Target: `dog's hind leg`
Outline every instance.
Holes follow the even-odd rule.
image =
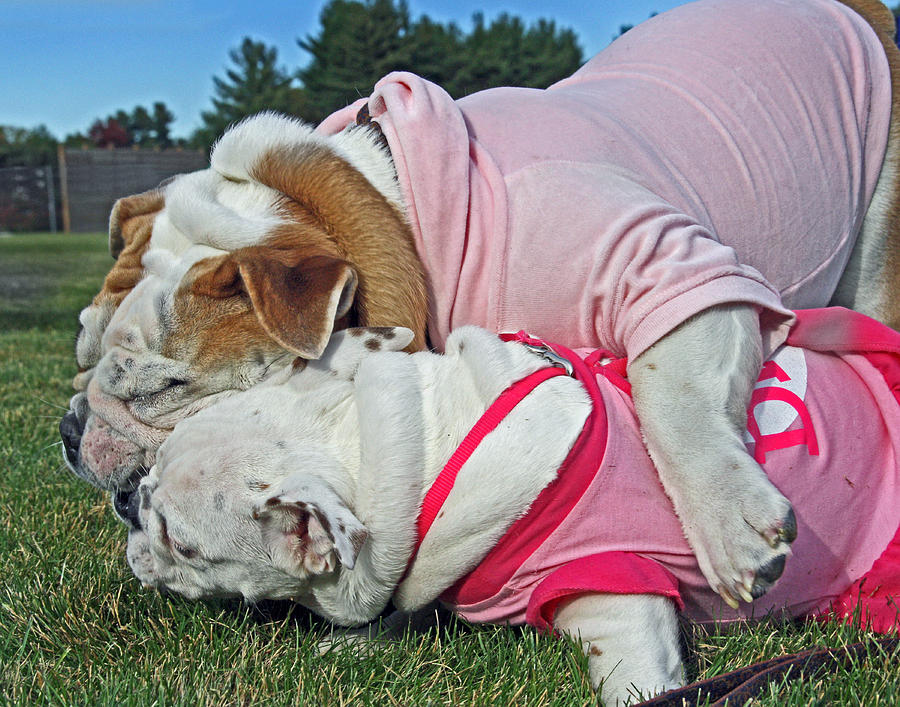
[[[553,620],[554,628],[579,642],[588,658],[588,666],[593,687],[600,690],[603,703],[609,706],[630,704],[682,685],[683,673],[676,608],[668,597],[649,595],[583,594],[560,605]]]
[[[686,321],[631,362],[628,371],[636,410],[648,450],[708,583],[735,609],[739,598],[749,602],[765,593],[782,572],[789,544],[796,537],[796,521],[789,502],[771,483],[762,468],[749,456],[744,441],[750,397],[762,364],[762,344],[757,311],[750,305],[731,304],[712,307]]]
[[[892,105],[891,120],[885,157],[875,191],[864,218],[857,240],[830,304],[848,307],[879,320],[900,331],[900,51],[895,42],[896,35],[894,17],[884,4],[875,0],[843,0],[846,4],[868,21],[880,38],[891,72]]]

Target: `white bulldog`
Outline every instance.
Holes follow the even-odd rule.
[[[593,680],[608,705],[675,687],[682,681],[677,612],[699,621],[729,620],[783,610],[794,616],[820,612],[865,574],[890,542],[898,522],[897,445],[871,435],[849,451],[871,460],[865,469],[845,469],[840,453],[818,454],[811,439],[835,446],[820,418],[824,409],[838,428],[863,414],[895,426],[900,410],[879,373],[870,365],[786,347],[767,366],[760,382],[754,399],[797,400],[810,411],[786,416],[777,403],[754,408],[755,439],[767,473],[798,509],[800,561],[790,563],[778,585],[747,609],[732,611],[707,585],[643,447],[631,403],[617,375],[555,376],[537,385],[482,440],[461,465],[441,504],[426,502],[447,483],[444,468],[481,416],[514,382],[548,367],[547,357],[518,342],[504,342],[484,330],[464,326],[449,337],[445,355],[400,353],[412,335],[405,329],[352,329],[336,333],[321,359],[301,365],[179,423],[159,451],[155,465],[119,511],[130,524],[127,561],[142,583],[189,597],[242,596],[247,600],[292,599],[339,625],[354,625],[373,620],[391,600],[401,610],[414,611],[439,598],[467,620],[530,624],[568,634],[582,642]],[[785,546],[772,550],[753,588],[756,597],[769,589],[784,567]],[[777,442],[798,415],[809,425]],[[427,512],[435,517],[429,528],[420,525]],[[589,446],[585,437],[601,439],[600,448]]]

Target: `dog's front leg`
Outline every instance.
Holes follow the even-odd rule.
[[[762,363],[762,348],[757,311],[752,306],[735,304],[715,306],[688,320],[636,358],[628,367],[635,407],[650,454],[708,583],[734,608],[739,597],[749,602],[764,593],[782,573],[789,545],[796,536],[796,523],[790,504],[769,481],[761,467],[749,455],[743,441],[750,397]]]
[[[587,656],[592,685],[600,691],[605,706],[626,705],[679,686],[684,682],[676,608],[669,598],[651,595],[583,594],[559,606],[554,619],[554,628],[578,641]]]

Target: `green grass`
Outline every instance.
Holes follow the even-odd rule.
[[[194,603],[141,588],[124,563],[125,529],[114,517],[104,496],[64,470],[56,443],[58,417],[69,395],[77,312],[97,290],[110,263],[103,235],[64,236],[24,235],[0,239],[0,521],[0,548],[4,556],[0,585],[0,703],[69,705],[430,704],[582,705],[595,703],[585,676],[583,659],[571,643],[521,631],[492,627],[468,627],[452,622],[441,630],[409,636],[370,655],[336,654],[318,656],[312,647],[322,629],[303,612],[279,604],[255,609],[236,602]],[[719,632],[696,629],[688,639],[689,678],[702,678],[815,645],[839,646],[868,637],[854,628],[809,622],[784,625],[769,623]],[[771,687],[754,705],[900,705],[900,654],[886,655],[874,646],[866,658],[849,669]]]

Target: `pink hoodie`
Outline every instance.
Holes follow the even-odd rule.
[[[389,142],[419,252],[430,280],[430,342],[441,349],[449,330],[466,323],[500,332],[524,329],[573,347],[603,347],[631,359],[693,314],[720,302],[748,302],[762,309],[768,352],[783,341],[792,319],[788,309],[827,305],[849,254],[875,186],[885,150],[891,105],[888,64],[873,29],[851,10],[830,0],[700,0],[655,17],[628,32],[571,76],[546,90],[511,88],[491,89],[454,101],[439,86],[408,72],[391,73],[377,83],[372,95],[328,117],[318,129],[331,134],[354,122],[357,110],[366,102]]]

